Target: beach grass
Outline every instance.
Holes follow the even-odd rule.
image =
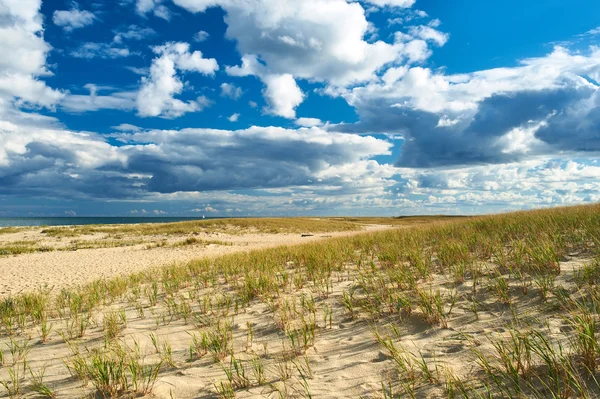
[[[45,289],[3,299],[0,303],[0,381],[7,381],[0,393],[12,397],[33,393],[40,383],[29,370],[48,370],[42,383],[56,397],[86,396],[129,397],[151,393],[158,397],[259,397],[327,397],[524,398],[591,398],[599,396],[600,224],[600,204],[467,218],[431,218],[429,223],[411,222],[411,227],[323,240],[308,244],[232,254],[214,259],[204,259],[104,280],[55,292]],[[268,231],[303,231],[311,221],[291,219],[289,229],[281,219],[253,228]],[[198,230],[185,222],[185,226],[167,227],[171,232]],[[339,221],[341,229],[358,225],[354,220]],[[48,359],[49,350],[62,353],[61,359]],[[161,226],[119,228],[161,230]]]
[[[170,223],[158,223],[123,225],[89,225],[62,227],[53,227],[44,229],[43,233],[49,236],[60,237],[74,237],[99,233],[126,234],[142,236],[179,235],[186,235],[196,233],[214,233],[241,234],[250,232],[255,233],[268,233],[272,234],[283,233],[300,233],[309,232],[318,233],[338,231],[353,231],[361,228],[357,223],[340,220],[324,218],[254,218],[242,219],[229,218],[225,219],[199,220]]]

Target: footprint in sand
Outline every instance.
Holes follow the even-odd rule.
[[[462,344],[455,344],[457,345],[452,345],[448,347],[447,348],[444,352],[444,353],[449,354],[456,353],[461,351],[464,350],[464,345]]]
[[[391,356],[380,351],[377,356],[377,357],[371,360],[372,363],[377,363],[382,362],[393,358]]]

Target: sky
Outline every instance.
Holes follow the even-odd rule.
[[[478,214],[596,202],[600,201],[600,4],[595,0],[480,1],[393,0],[0,0],[0,216],[242,216]]]

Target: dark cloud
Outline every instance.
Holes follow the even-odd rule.
[[[0,162],[5,157],[4,166],[0,166],[0,196],[18,193],[35,196],[61,196],[66,198],[129,199],[140,198],[152,193],[198,192],[220,190],[281,188],[299,186],[321,185],[340,181],[339,175],[319,181],[316,175],[329,167],[356,163],[373,156],[387,153],[390,143],[370,137],[325,132],[319,129],[288,130],[277,128],[253,128],[240,131],[219,131],[207,129],[188,129],[180,131],[153,131],[119,135],[120,139],[127,144],[118,147],[110,145],[99,136],[84,136],[66,131],[53,131],[54,140],[39,136],[25,137],[24,150],[0,153]],[[0,140],[14,141],[20,132],[0,132]]]
[[[496,94],[483,100],[479,105],[478,111],[464,134],[472,134],[476,136],[500,136],[514,128],[525,125],[529,121],[537,121],[545,118],[554,112],[561,110],[573,103],[591,95],[592,91],[588,89],[577,90],[573,88],[567,89],[517,92],[509,95]]]
[[[536,137],[558,149],[566,151],[589,152],[593,152],[600,151],[600,96],[597,90],[591,96],[582,98],[580,102],[575,102],[561,109],[553,116],[549,119],[548,124],[540,129],[536,132]]]
[[[363,157],[385,152],[389,146],[387,143],[367,137],[359,137],[334,133],[328,134],[318,130],[300,132],[277,129],[269,133],[262,133],[257,129],[238,132],[199,130],[186,130],[172,134],[155,132],[131,135],[135,140],[156,142],[160,145],[161,151],[157,153],[150,151],[140,152],[136,149],[130,152],[128,166],[130,171],[153,175],[148,184],[148,191],[167,193],[181,191],[196,191],[285,187],[297,185],[310,185],[315,183],[314,174],[329,165],[336,165],[358,161]]]
[[[525,91],[508,94],[497,94],[484,99],[478,105],[477,111],[472,115],[465,113],[456,116],[455,124],[449,125],[439,124],[444,115],[400,106],[398,98],[388,99],[371,99],[354,102],[361,121],[355,124],[334,126],[333,130],[366,134],[375,133],[389,133],[402,134],[405,139],[396,165],[402,167],[426,168],[445,166],[515,162],[523,160],[532,155],[549,155],[563,151],[600,151],[600,106],[597,91],[587,87],[532,91]],[[510,151],[511,138],[506,135],[515,128],[529,128],[543,121],[547,121],[534,135],[542,143],[529,143],[526,151]]]

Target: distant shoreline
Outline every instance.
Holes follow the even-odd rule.
[[[171,223],[202,220],[237,219],[286,219],[309,218],[326,219],[342,221],[359,221],[369,224],[385,224],[393,220],[404,221],[408,223],[424,223],[436,220],[450,220],[454,219],[476,217],[473,215],[412,215],[390,216],[306,216],[302,217],[298,216],[246,216],[230,217],[226,216],[208,217],[196,216],[178,217],[156,216],[66,216],[40,217],[30,216],[20,217],[0,217],[0,229],[10,227],[20,228],[25,227],[43,227],[54,226],[59,227],[93,225],[121,225],[167,223]]]
[[[101,225],[129,224],[152,223],[169,223],[186,221],[223,219],[223,217],[178,217],[146,216],[142,217],[136,216],[112,217],[82,217],[70,216],[68,217],[0,217],[0,228],[7,227],[30,227],[53,226]]]

